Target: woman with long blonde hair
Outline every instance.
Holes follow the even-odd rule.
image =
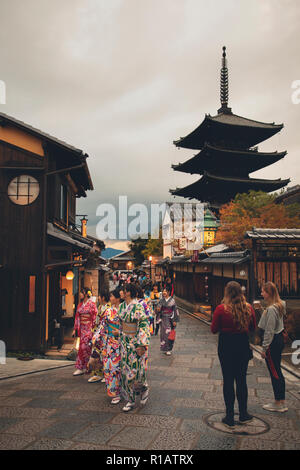
[[[239,423],[244,424],[250,422],[254,418],[247,411],[248,392],[246,378],[249,360],[252,356],[249,341],[249,331],[253,331],[256,327],[255,314],[253,308],[247,303],[240,284],[234,280],[226,284],[224,298],[221,305],[216,308],[213,317],[211,328],[212,333],[219,333],[218,354],[221,366],[223,378],[223,392],[226,409],[226,415],[222,420],[223,424],[231,429],[234,429],[234,407],[235,397],[234,382],[236,385],[236,392],[239,409]]]
[[[283,336],[284,326],[283,320],[286,310],[285,302],[281,300],[277,288],[275,284],[271,282],[266,282],[262,288],[262,294],[267,306],[262,315],[258,325],[264,332],[262,346],[263,350],[261,354],[265,360],[270,374],[274,394],[275,402],[262,405],[265,410],[276,412],[284,412],[288,410],[285,404],[285,380],[281,368],[281,358],[284,345],[284,340]]]

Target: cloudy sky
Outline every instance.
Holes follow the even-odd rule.
[[[170,201],[169,188],[184,186],[198,179],[196,175],[186,175],[174,172],[169,166],[191,157],[195,152],[191,150],[176,149],[172,142],[196,128],[207,113],[214,115],[219,107],[219,75],[222,45],[227,45],[230,86],[229,104],[234,113],[253,119],[269,122],[284,123],[285,127],[281,133],[260,146],[260,150],[288,150],[286,159],[251,175],[263,178],[291,178],[291,185],[300,184],[299,152],[300,148],[300,105],[292,102],[292,83],[300,78],[300,1],[294,0],[162,0],[0,0],[0,79],[7,84],[7,100],[0,110],[41,129],[87,152],[90,156],[88,162],[95,189],[88,193],[88,198],[79,200],[77,212],[89,214],[89,231],[93,234],[97,223],[96,208],[101,202],[117,203],[118,195],[127,195],[130,203],[136,202],[145,203]]]

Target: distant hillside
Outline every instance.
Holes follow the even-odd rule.
[[[113,249],[115,248],[109,248],[109,247],[107,248],[101,252],[101,256],[104,258],[109,259],[118,254],[123,253],[123,250]]]

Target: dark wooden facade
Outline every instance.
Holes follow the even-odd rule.
[[[83,265],[95,242],[83,238],[74,228],[76,213],[76,198],[86,195],[86,190],[93,188],[86,161],[86,156],[81,151],[19,121],[0,113],[0,212],[1,218],[0,235],[0,286],[2,299],[0,313],[0,339],[5,341],[7,350],[25,350],[38,351],[45,350],[51,338],[54,318],[59,319],[57,315],[63,315],[62,304],[62,282],[67,270],[76,266],[79,271]],[[19,204],[18,192],[13,199],[8,193],[8,189],[16,177],[25,175],[37,181],[38,195],[34,201],[27,204]],[[49,234],[49,225],[56,228],[57,235]],[[28,183],[28,194],[32,190]]]
[[[261,289],[264,282],[270,281],[275,283],[282,298],[289,299],[300,299],[300,229],[261,229],[253,228],[252,231],[247,232],[246,236],[252,240],[253,263],[253,286],[252,288],[254,297],[261,297]]]
[[[249,277],[250,259],[246,251],[241,253],[230,253],[216,254],[195,263],[188,261],[174,263],[173,267],[175,275],[175,292],[177,296],[195,305],[196,307],[209,305],[213,310],[220,303],[224,295],[224,288],[229,281],[235,280],[245,287],[248,296],[250,289]]]

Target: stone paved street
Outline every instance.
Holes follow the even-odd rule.
[[[104,383],[88,384],[86,376],[72,377],[73,366],[0,381],[0,449],[149,449],[153,450],[218,449],[300,449],[300,405],[299,384],[296,380],[287,383],[287,401],[290,411],[280,415],[264,411],[261,405],[272,400],[272,389],[265,364],[256,359],[250,363],[248,379],[249,395],[249,411],[257,417],[251,428],[239,428],[235,434],[226,433],[208,426],[207,422],[218,427],[220,418],[224,411],[221,374],[216,351],[217,337],[210,334],[209,327],[196,319],[182,314],[173,356],[168,357],[159,353],[159,337],[153,337],[151,343],[149,381],[151,391],[147,405],[128,414],[121,412],[121,405],[112,406],[106,395]]]

